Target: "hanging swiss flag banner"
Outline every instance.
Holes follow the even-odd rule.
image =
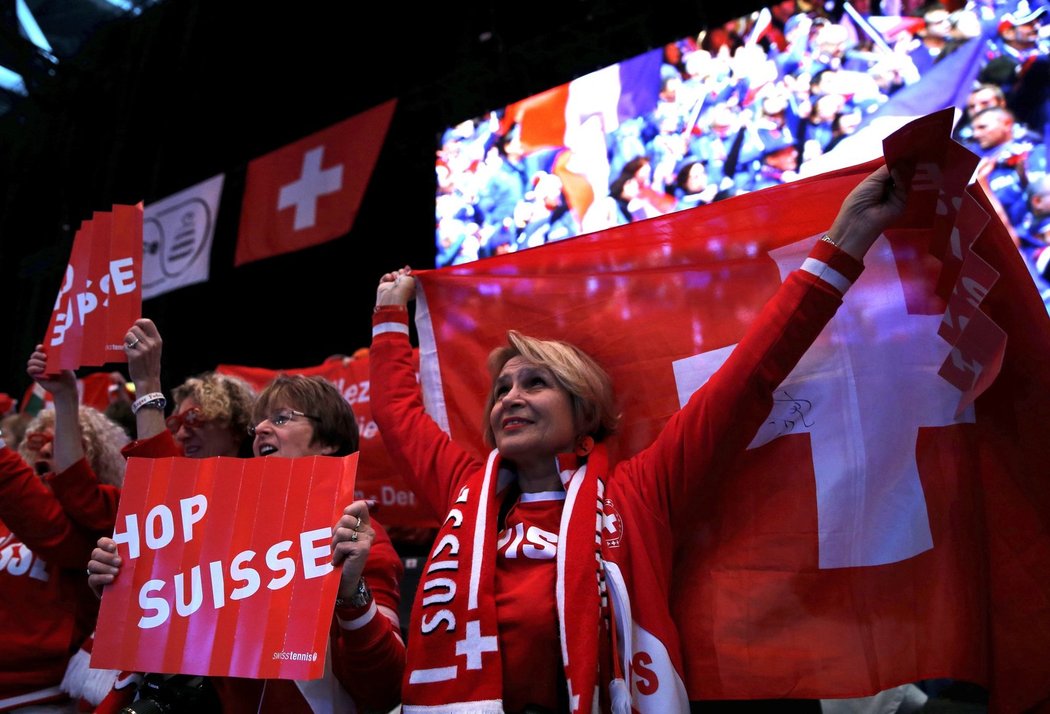
[[[298,250],[325,242],[346,234],[351,229],[395,109],[396,99],[385,103],[252,161],[248,166],[235,259],[237,265]]]
[[[995,711],[1020,711],[1050,696],[1050,490],[1044,486],[1050,443],[1043,433],[1050,417],[1050,322],[1019,256],[980,189],[966,187],[977,159],[950,140],[951,109],[912,122],[885,142],[886,161],[913,166],[908,212],[898,228],[877,240],[841,309],[778,392],[775,408],[748,448],[725,472],[695,475],[709,484],[690,531],[677,534],[670,597],[684,648],[684,682],[691,699],[824,698],[864,696],[903,683],[944,676],[989,686]],[[485,453],[478,427],[488,387],[486,357],[511,327],[534,336],[569,340],[595,357],[611,373],[624,421],[610,453],[620,460],[647,446],[665,422],[723,361],[767,300],[831,224],[848,192],[878,165],[876,161],[732,199],[531,250],[421,274],[415,311],[427,408],[452,438]],[[637,709],[657,712],[660,694],[672,686],[635,629],[629,680]],[[612,522],[605,524],[607,546],[620,536]]]
[[[48,356],[47,373],[53,374],[65,369],[75,370],[80,367],[127,362],[122,340],[128,328],[141,314],[141,285],[143,208],[139,206],[114,206],[111,212],[96,212],[91,219],[85,221],[75,235],[72,251],[43,343]]]
[[[414,494],[394,467],[383,444],[381,434],[372,418],[370,400],[369,361],[367,354],[332,358],[317,366],[293,369],[273,370],[264,368],[222,364],[215,368],[218,372],[240,377],[259,391],[280,373],[322,377],[334,384],[351,406],[357,419],[360,438],[360,460],[356,477],[355,499],[373,499],[379,507],[378,516],[384,527],[429,528],[438,526],[438,520]]]
[[[316,679],[322,676],[339,575],[331,565],[333,528],[351,498],[358,454],[345,457],[165,459],[129,459],[114,535],[123,564],[119,577],[103,594],[91,666],[106,669],[259,678]]]

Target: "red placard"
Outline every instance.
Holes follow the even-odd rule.
[[[47,372],[53,374],[65,369],[75,370],[80,367],[126,362],[122,341],[128,328],[141,314],[142,204],[132,206],[114,206],[111,212],[97,212],[82,225],[75,236],[70,259],[43,342],[48,355]]]
[[[326,457],[245,459],[225,458],[130,459],[114,536],[124,563],[119,578],[104,592],[92,656],[93,668],[258,678],[313,679],[322,677],[339,573],[331,567],[332,528],[351,500],[358,454],[340,458]]]

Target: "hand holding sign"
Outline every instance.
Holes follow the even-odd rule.
[[[334,568],[342,568],[338,598],[343,599],[352,598],[357,590],[360,578],[365,566],[372,543],[375,538],[375,532],[371,525],[369,510],[369,501],[359,500],[344,509],[343,515],[336,525],[332,542]]]
[[[27,374],[38,384],[50,393],[56,399],[64,395],[71,394],[75,396],[77,392],[76,376],[70,369],[49,375],[46,370],[48,357],[43,344],[37,344],[27,363]]]
[[[95,593],[97,597],[101,598],[103,589],[113,583],[120,571],[122,560],[117,552],[117,544],[113,539],[106,537],[101,537],[98,542],[87,567],[88,576],[88,584]]]
[[[163,342],[160,334],[153,321],[147,318],[140,318],[128,329],[123,341],[129,369],[129,374],[139,394],[160,390],[161,359]]]

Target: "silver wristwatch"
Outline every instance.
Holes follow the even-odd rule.
[[[355,594],[349,598],[337,598],[335,603],[336,607],[345,608],[360,608],[372,603],[372,594],[364,578],[360,577]]]

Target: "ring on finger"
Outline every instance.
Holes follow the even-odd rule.
[[[349,540],[352,542],[358,542],[359,538],[359,534],[355,531],[350,534]]]
[[[86,572],[88,576],[94,575],[93,574],[89,567]]]
[[[362,519],[358,516],[354,516],[357,518],[357,522],[353,528],[354,531],[358,531],[360,528],[362,524]]]
[[[135,347],[140,341],[139,338],[134,338],[133,341],[125,343],[126,348],[131,349]]]

